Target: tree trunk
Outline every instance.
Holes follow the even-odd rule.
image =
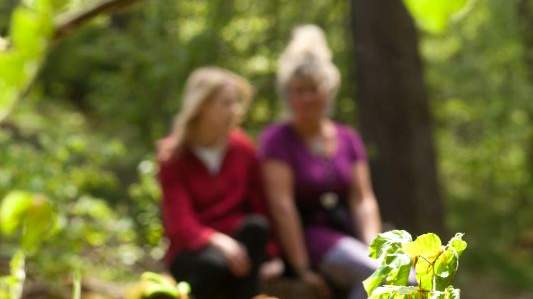
[[[418,52],[418,44],[417,33],[410,15],[400,0],[352,0],[352,25],[356,52],[358,118],[362,134],[368,148],[374,186],[384,221],[392,223],[395,227],[409,230],[412,234],[430,231],[445,233],[443,221],[443,207],[438,183],[435,152],[432,134],[432,123],[423,75],[421,58]]]
[[[533,1],[529,0],[519,0],[517,3],[518,20],[521,31],[524,48],[524,60],[527,66],[529,66],[527,76],[533,80],[533,71],[530,66],[533,66],[533,34],[530,29],[533,29]]]
[[[524,55],[523,59],[527,70],[526,75],[530,83],[533,84],[533,5],[533,0],[519,0],[517,3],[517,10],[518,22],[522,39],[523,51]],[[526,144],[526,163],[525,168],[529,174],[528,181],[530,185],[533,184],[533,130],[530,130]],[[529,120],[533,119],[533,108],[530,104],[526,103],[522,109],[527,113]],[[528,197],[526,194],[517,204],[516,208],[527,208],[528,204]],[[533,236],[526,236],[518,242],[525,244],[533,244]]]

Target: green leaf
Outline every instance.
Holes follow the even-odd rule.
[[[152,272],[146,272],[141,275],[141,279],[144,285],[142,293],[142,298],[144,299],[164,297],[179,298],[183,295],[188,295],[190,292],[190,285],[185,282],[181,282],[176,285],[173,280],[169,278],[159,274]]]
[[[452,284],[458,269],[458,261],[460,254],[466,249],[467,243],[462,239],[463,233],[457,233],[448,243],[445,250],[438,258],[435,262],[434,266],[435,282],[435,290],[443,291],[447,288]]]
[[[455,289],[451,286],[444,291],[434,291],[428,292],[426,297],[422,297],[424,298],[433,299],[459,299],[460,297],[460,291],[459,289]]]
[[[451,238],[447,245],[449,247],[450,247],[454,248],[458,255],[460,256],[465,249],[467,248],[467,244],[462,238],[464,234],[462,233],[458,233],[452,238]]]
[[[0,52],[0,119],[1,121],[10,111],[16,102],[19,92],[22,88],[27,80],[24,69],[24,60],[20,54],[13,51]]]
[[[374,290],[382,284],[399,285],[407,285],[409,274],[411,267],[411,260],[409,256],[405,254],[400,253],[396,254],[389,254],[383,259],[381,264],[372,275],[363,281],[363,285],[368,295],[373,294]]]
[[[467,6],[469,0],[403,0],[407,8],[413,16],[418,26],[431,33],[442,33],[448,26],[448,25],[453,18],[461,13]]]
[[[429,292],[418,289],[420,288],[409,286],[397,286],[388,285],[377,288],[373,295],[368,298],[371,299],[459,299],[460,291],[459,289],[455,289],[452,287],[447,288],[445,291],[433,291]]]
[[[167,284],[168,282],[168,280],[163,276],[154,272],[144,272],[143,274],[142,272],[141,279],[143,281],[148,281],[157,283],[162,284]]]
[[[51,237],[58,229],[59,220],[53,206],[47,198],[43,196],[21,191],[13,191],[5,197],[0,208],[0,225],[3,233],[7,236],[13,236],[17,230],[20,231],[21,245],[25,252],[30,254],[34,252],[42,242]]]
[[[179,282],[177,285],[178,292],[181,296],[185,295],[189,295],[191,292],[191,288],[189,284],[190,283],[184,282]]]
[[[419,284],[420,289],[422,289],[426,291],[431,291],[433,288],[433,264],[427,260],[423,258],[417,258],[415,266],[416,278]]]
[[[380,259],[380,265],[372,275],[363,281],[363,285],[370,299],[459,299],[459,291],[451,286],[458,268],[459,253],[466,249],[466,242],[462,240],[463,234],[458,233],[448,242],[447,246],[443,247],[440,238],[432,233],[422,234],[412,242],[410,235],[401,231],[391,231],[380,235],[371,243],[371,256]],[[419,287],[407,287],[409,273],[413,262]]]
[[[36,195],[26,214],[26,223],[22,238],[22,246],[27,252],[32,253],[37,249],[42,242],[48,239],[56,233],[58,225],[58,218],[54,209],[49,200],[42,196]]]
[[[416,261],[415,265],[415,269],[417,280],[421,289],[428,290],[428,291],[433,289],[433,265],[438,256],[442,251],[442,246],[440,238],[436,234],[430,233],[429,233],[418,236],[415,241],[404,244],[402,248],[412,259]]]
[[[3,234],[7,236],[12,236],[15,232],[21,225],[22,220],[24,215],[33,201],[33,194],[27,192],[19,191],[12,191],[3,199],[0,208],[0,227]]]
[[[10,262],[10,269],[11,275],[21,280],[25,279],[25,256],[23,252],[19,250],[15,254],[12,258]]]
[[[429,299],[445,299],[445,293],[437,291],[432,291],[431,293],[430,291],[426,297]]]
[[[25,266],[25,256],[22,250],[18,250],[12,258],[10,262],[10,275],[6,278],[9,296],[8,298],[17,299],[22,298],[23,285],[26,277]]]
[[[447,249],[439,256],[434,265],[435,283],[435,290],[443,291],[449,286],[453,283],[454,278],[458,268],[458,253],[451,247]]]
[[[412,237],[408,232],[401,230],[394,230],[379,234],[371,243],[369,249],[369,256],[372,258],[377,259],[381,258],[387,254],[396,253],[402,246],[402,244],[412,241]]]
[[[460,299],[460,290],[458,289],[453,288],[453,286],[450,286],[446,288],[445,293],[446,294],[445,298],[448,299]]]
[[[1,52],[0,50],[0,85],[5,88],[19,88],[23,86],[26,79],[24,69],[24,59],[20,54],[13,51],[7,51]],[[2,98],[0,98],[0,103],[2,102]]]
[[[390,255],[385,258],[388,266],[392,269],[386,278],[386,283],[392,285],[407,285],[410,271],[412,265],[411,260],[408,255],[399,253],[400,254],[394,254]]]
[[[435,234],[431,233],[427,233],[419,236],[415,241],[410,242],[403,244],[402,248],[404,252],[408,254],[413,258],[422,257],[428,261],[433,262],[442,250],[442,244],[440,238]]]
[[[164,297],[178,298],[178,293],[177,289],[173,286],[162,285],[154,283],[149,283],[144,289],[142,296],[143,299],[157,298]]]
[[[374,293],[368,299],[424,299],[423,295],[418,288],[410,286],[399,286],[385,285],[387,286],[382,286],[376,289]]]
[[[46,28],[48,26],[36,12],[27,8],[21,7],[16,9],[13,15],[11,28],[11,39],[14,48],[24,54],[31,59],[34,59],[42,53],[46,47],[46,43],[48,36]]]
[[[370,276],[362,282],[365,290],[369,296],[372,296],[377,288],[386,280],[386,278],[392,270],[391,268],[386,265],[382,265],[376,269],[371,276]]]
[[[51,36],[53,32],[53,14],[56,0],[34,0],[36,1],[26,2],[15,9],[12,16],[10,27],[10,35],[11,47],[7,50],[0,50],[0,121],[8,115],[18,98],[33,79],[39,68],[46,53]]]

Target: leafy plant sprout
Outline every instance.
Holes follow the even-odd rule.
[[[370,257],[378,260],[380,264],[374,273],[363,282],[364,287],[370,299],[460,299],[460,290],[452,286],[458,267],[458,259],[467,246],[462,233],[457,233],[446,245],[442,245],[440,238],[435,233],[429,233],[418,236],[414,241],[408,232],[401,230],[394,230],[377,235],[370,245]],[[408,286],[411,270],[415,270],[417,286]]]

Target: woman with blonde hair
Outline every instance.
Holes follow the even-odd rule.
[[[329,116],[340,82],[339,72],[333,63],[331,53],[322,30],[315,25],[304,25],[296,28],[289,44],[281,56],[278,69],[278,89],[286,107],[287,120],[271,125],[262,133],[260,145],[260,158],[263,163],[265,186],[272,216],[289,267],[297,277],[315,286],[327,297],[331,294],[325,282],[330,282],[336,287],[350,292],[349,298],[361,298],[365,297],[361,282],[374,271],[375,262],[368,257],[367,245],[381,230],[379,211],[371,185],[365,150],[360,136],[352,129],[332,121]]]
[[[229,71],[214,67],[202,67],[193,72],[187,80],[183,97],[181,111],[176,117],[171,134],[158,143],[159,177],[163,197],[162,212],[164,230],[170,244],[165,259],[173,276],[178,280],[190,282],[193,295],[195,299],[232,298],[248,299],[257,294],[259,267],[265,261],[268,238],[268,225],[263,215],[265,210],[262,193],[259,166],[254,147],[244,133],[237,126],[251,100],[252,88],[245,79]],[[272,254],[274,246],[270,243],[269,247]]]

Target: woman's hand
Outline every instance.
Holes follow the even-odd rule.
[[[281,276],[284,270],[284,265],[281,259],[279,258],[275,258],[273,259],[262,263],[259,269],[259,276],[261,281],[267,281],[277,277]]]
[[[324,279],[319,274],[314,272],[310,270],[307,270],[299,274],[300,279],[311,286],[315,288],[319,293],[321,298],[327,298],[327,299],[331,298],[331,292]]]
[[[237,241],[229,236],[222,233],[215,233],[211,236],[210,243],[216,248],[221,251],[225,258],[228,263],[230,270],[235,276],[240,277],[246,276],[251,270],[251,263],[247,253],[246,248]]]

